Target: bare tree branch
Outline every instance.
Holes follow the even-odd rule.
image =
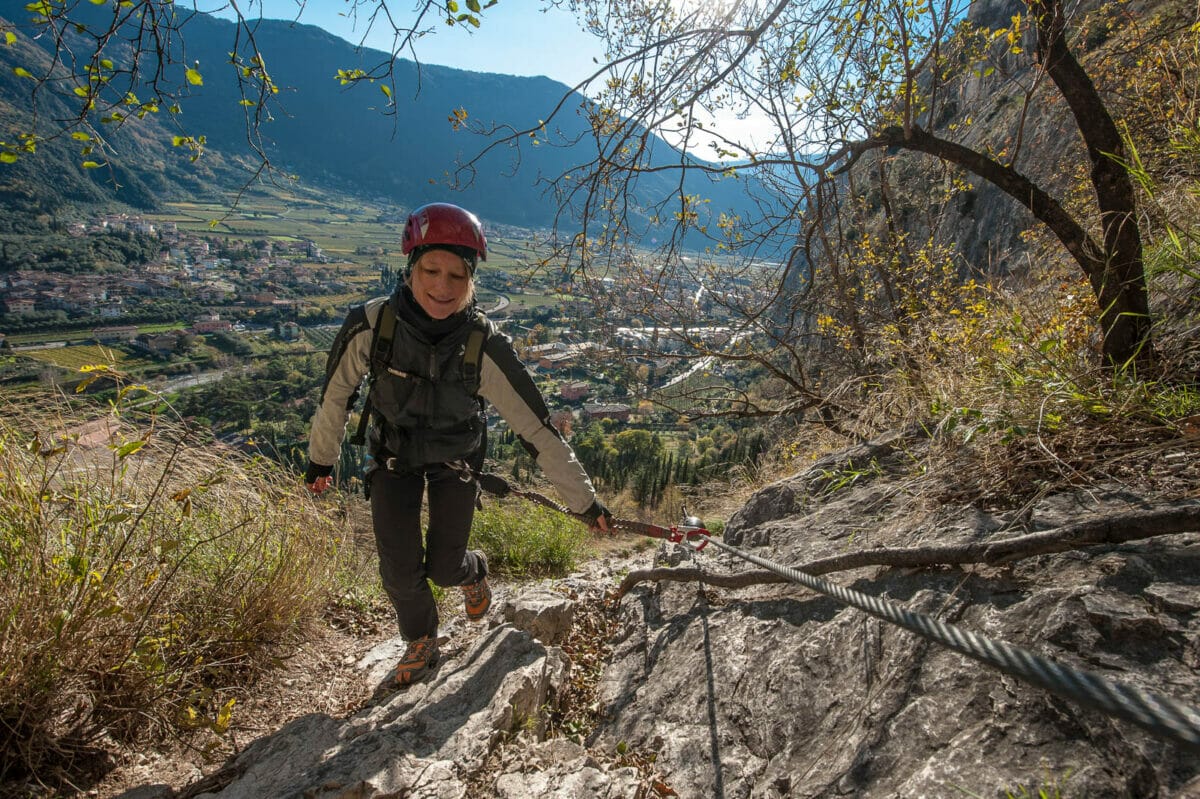
[[[907,548],[880,548],[824,558],[796,567],[799,571],[816,575],[872,566],[919,568],[949,565],[979,564],[996,565],[1032,557],[1106,544],[1110,545],[1187,532],[1200,532],[1200,504],[1187,504],[1108,515],[1049,530],[997,541],[944,546]],[[758,570],[736,573],[713,573],[700,568],[657,568],[630,572],[621,582],[616,595],[620,598],[639,583],[649,581],[690,582],[697,581],[720,587],[739,588],[751,585],[784,583],[789,580],[770,571]]]

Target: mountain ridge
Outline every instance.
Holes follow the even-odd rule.
[[[500,223],[545,228],[559,221],[560,202],[546,182],[596,157],[585,97],[551,78],[484,73],[396,58],[393,110],[385,113],[383,91],[372,98],[367,87],[342,87],[336,78],[338,69],[364,69],[387,63],[388,53],[355,46],[316,26],[294,21],[250,20],[251,30],[280,90],[269,121],[248,130],[236,81],[228,64],[235,23],[196,13],[186,21],[187,61],[199,63],[204,85],[190,87],[177,118],[188,135],[204,136],[207,142],[195,176],[178,174],[185,155],[169,145],[173,134],[162,120],[143,119],[112,137],[113,152],[107,162],[124,189],[107,188],[93,176],[78,177],[80,157],[64,144],[23,158],[0,174],[0,190],[13,194],[14,173],[29,183],[30,203],[55,206],[56,191],[79,201],[117,200],[141,207],[195,193],[211,193],[214,184],[227,194],[241,188],[232,175],[248,178],[257,158],[247,139],[261,134],[263,150],[274,166],[308,184],[362,197],[378,197],[405,207],[448,198]],[[31,108],[20,102],[29,95],[29,82],[12,71],[30,54],[31,26],[15,22],[19,46],[0,53],[0,97],[4,97],[3,139],[10,142]],[[686,191],[711,198],[714,212],[746,203],[739,180],[712,181],[698,174],[685,180]],[[452,120],[456,113],[466,112],[468,123],[481,129],[513,132],[536,128],[567,97],[567,101],[534,142],[498,144]],[[675,175],[648,175],[637,186],[645,208],[679,188]],[[23,3],[0,2],[0,17],[20,21]],[[661,140],[655,140],[656,159],[679,161],[680,155]],[[65,188],[50,170],[25,163],[50,159],[68,180]],[[42,93],[50,117],[65,118],[69,107],[52,102]],[[167,78],[186,86],[178,56]],[[454,175],[458,166],[490,147],[467,171]],[[451,187],[459,176],[466,185]]]

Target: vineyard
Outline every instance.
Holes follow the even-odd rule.
[[[83,366],[94,365],[118,366],[123,370],[131,370],[154,363],[146,358],[133,356],[121,349],[95,344],[88,344],[28,351],[21,353],[22,357],[76,372]]]
[[[320,327],[310,327],[303,330],[304,335],[308,342],[318,351],[328,351],[332,344],[337,332],[336,328],[325,326]]]

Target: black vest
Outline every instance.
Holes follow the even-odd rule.
[[[486,318],[472,309],[458,327],[444,335],[435,343],[415,325],[398,315],[387,369],[376,373],[370,397],[375,421],[371,431],[369,449],[378,459],[396,458],[393,468],[413,469],[432,464],[464,460],[477,468],[481,466],[486,444],[486,419],[483,400],[477,395],[478,375],[471,384],[464,370],[464,354],[468,337],[473,329],[489,330]]]

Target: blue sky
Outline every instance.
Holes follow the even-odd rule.
[[[545,8],[542,0],[503,0],[481,14],[482,24],[478,30],[468,25],[448,26],[438,20],[422,27],[435,27],[435,32],[417,41],[417,55],[423,63],[439,64],[475,71],[528,76],[544,75],[573,87],[598,68],[591,58],[601,58],[604,50],[600,40],[581,30],[575,16],[563,9]],[[359,17],[356,23],[346,15],[354,5],[353,0],[310,0],[302,6],[298,0],[251,0],[239,4],[245,17],[293,20],[319,26],[357,46],[367,32],[367,17],[361,13],[373,4],[359,0]],[[390,50],[393,44],[390,26],[385,23],[370,31],[364,45],[375,49]],[[399,17],[416,5],[416,0],[393,0],[388,7],[400,22],[411,23],[413,16]],[[227,10],[217,14],[228,18],[232,14]],[[199,10],[210,10],[198,1]],[[221,0],[209,0],[214,8]]]
[[[422,28],[434,28],[434,32],[416,41],[417,55],[422,63],[439,64],[474,71],[527,76],[544,75],[573,88],[596,71],[603,60],[604,42],[581,29],[576,17],[567,10],[547,6],[547,0],[499,0],[496,5],[481,12],[482,25],[478,30],[468,25],[447,26],[439,19],[428,17]],[[376,25],[368,34],[367,13],[376,6],[374,0],[241,0],[239,6],[246,17],[278,19],[316,25],[354,44],[385,51],[392,50],[392,35],[389,24]],[[771,140],[776,128],[758,116],[740,120],[730,112],[724,112],[715,120],[726,134],[746,137],[761,145]],[[425,0],[385,0],[400,24],[412,24],[415,18],[410,10]],[[199,11],[212,11],[229,19],[228,0],[194,0]],[[714,158],[702,135],[695,152],[703,158]],[[356,21],[346,15],[357,3],[360,16]],[[603,87],[603,80],[595,84],[597,90]],[[458,1],[465,10],[465,0]]]

